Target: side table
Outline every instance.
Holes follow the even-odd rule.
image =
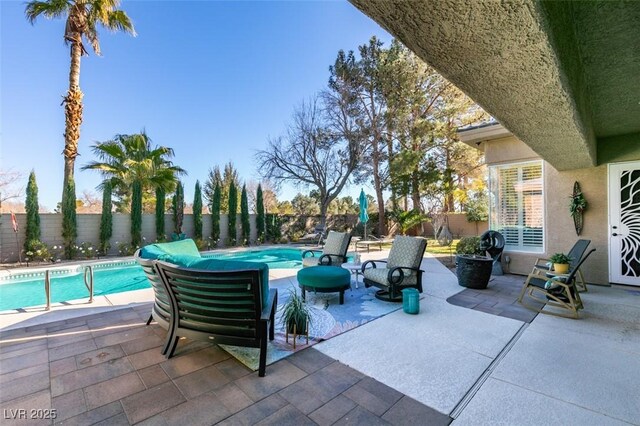
[[[359,288],[358,285],[358,277],[361,272],[362,264],[358,263],[351,263],[347,262],[342,264],[341,267],[350,271],[352,275],[355,275],[355,289]]]

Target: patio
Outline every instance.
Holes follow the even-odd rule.
[[[57,422],[76,424],[215,424],[447,424],[453,420],[453,424],[640,424],[640,408],[634,395],[640,394],[640,291],[627,287],[591,287],[583,297],[585,308],[579,321],[539,315],[530,323],[449,304],[446,300],[462,290],[453,274],[432,257],[423,260],[425,291],[420,314],[413,317],[397,311],[268,366],[266,378],[260,378],[219,348],[205,343],[181,342],[175,357],[168,361],[159,353],[164,331],[155,325],[144,327],[150,304],[123,302],[120,309],[72,318],[71,312],[84,312],[76,306],[53,313],[66,318],[38,324],[43,318],[33,317],[8,325],[4,317],[0,348],[3,424],[29,424],[24,420],[10,420],[16,409],[57,409]],[[272,273],[271,285],[287,288],[296,277],[285,271]],[[501,278],[522,282],[524,277],[508,276]]]

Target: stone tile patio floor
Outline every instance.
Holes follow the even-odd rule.
[[[450,418],[355,370],[312,348],[308,348],[267,367],[267,377],[260,378],[218,347],[204,342],[181,341],[174,357],[167,361],[159,352],[166,332],[156,325],[144,326],[151,305],[145,305],[2,332],[0,336],[0,404],[4,425],[15,424],[149,424],[153,425],[264,424],[292,425],[313,424],[368,424],[450,424]],[[56,414],[55,420],[31,418],[49,413],[54,409]],[[26,419],[11,419],[23,415]]]

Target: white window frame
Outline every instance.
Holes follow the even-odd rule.
[[[489,229],[500,230],[496,228],[502,227],[494,218],[494,210],[499,203],[495,196],[500,192],[494,190],[495,185],[494,178],[500,169],[518,168],[519,179],[521,178],[522,168],[533,165],[540,165],[541,169],[542,189],[542,202],[541,206],[542,224],[542,245],[539,247],[525,247],[522,242],[523,238],[521,232],[519,236],[520,243],[518,246],[508,245],[505,246],[505,251],[528,253],[545,253],[546,239],[546,216],[545,179],[545,168],[544,161],[540,160],[530,161],[516,162],[492,165],[488,167],[489,171],[489,192],[490,196],[489,209]]]

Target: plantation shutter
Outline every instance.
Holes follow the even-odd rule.
[[[544,219],[542,162],[497,166],[490,167],[490,183],[491,195],[490,212],[491,228],[501,232],[505,238],[506,249],[518,251],[542,252],[544,239],[543,226]]]

